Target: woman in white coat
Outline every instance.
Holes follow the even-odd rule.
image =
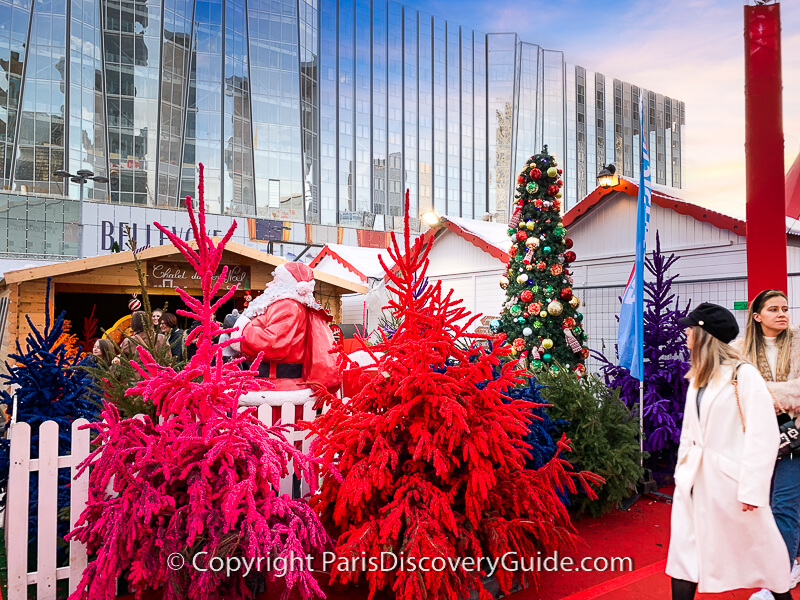
[[[756,368],[742,361],[738,353],[728,345],[738,334],[738,326],[733,315],[721,306],[704,302],[679,322],[687,326],[687,342],[691,355],[690,386],[687,395],[675,479],[675,489],[671,519],[671,537],[666,572],[672,579],[672,600],[692,600],[698,588],[701,593],[717,593],[735,589],[761,587],[771,590],[776,600],[791,600],[785,547],[769,506],[771,478],[778,446],[779,435],[771,398],[763,379]]]

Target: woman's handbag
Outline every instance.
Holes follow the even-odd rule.
[[[780,443],[778,453],[778,457],[784,457],[794,453],[800,450],[800,431],[797,426],[795,420],[785,412],[781,412],[778,416],[778,420],[780,433]]]

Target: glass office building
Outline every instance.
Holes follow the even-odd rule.
[[[199,162],[205,165],[206,202],[210,213],[386,231],[400,227],[405,189],[409,189],[413,216],[432,208],[441,214],[477,218],[492,212],[502,221],[513,198],[515,177],[526,158],[547,144],[563,166],[566,209],[594,189],[596,174],[604,163],[614,162],[624,175],[637,178],[639,135],[648,135],[655,183],[682,188],[683,102],[566,62],[563,52],[543,49],[512,34],[484,34],[393,2],[371,0],[0,0],[0,185],[6,209],[19,196],[76,199],[80,190],[53,175],[53,171],[87,169],[110,179],[108,184],[87,183],[84,195],[93,202],[177,209],[183,196],[196,194]],[[638,96],[644,93],[645,131],[639,132]]]

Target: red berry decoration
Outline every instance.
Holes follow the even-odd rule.
[[[576,260],[576,253],[573,251],[567,251],[564,255],[566,263],[567,262],[572,262]]]
[[[543,207],[543,202],[541,199],[537,199],[534,203],[535,208],[540,209],[544,208]]]
[[[554,196],[558,193],[559,189],[558,185],[553,184],[549,186],[547,191],[548,195],[553,196]]]
[[[523,302],[527,302],[526,303],[531,301],[533,296],[532,292],[529,290],[525,290],[520,294],[520,298]]]
[[[582,376],[585,372],[585,368],[583,364],[579,364],[575,366],[574,371],[578,376]]]
[[[581,356],[584,360],[585,359],[589,358],[590,352],[588,348],[584,347],[581,352]]]
[[[557,169],[558,174],[561,175],[563,173],[562,169]]]
[[[538,270],[543,271],[546,269],[546,263],[542,261],[541,261],[536,265],[538,269]]]
[[[559,187],[563,187],[563,182],[562,180],[558,180],[556,183]]]
[[[517,251],[517,246],[515,245],[513,245],[509,250],[508,252],[511,257],[513,257],[516,255]]]
[[[533,167],[530,172],[530,177],[535,180],[537,180],[541,177],[541,173],[540,169]]]
[[[567,249],[571,249],[573,246],[573,240],[570,238],[565,238],[564,241],[564,243]]]
[[[564,288],[566,289],[562,289],[560,295],[563,300],[568,301],[573,297],[573,293],[571,289],[569,288]]]
[[[560,201],[557,199],[556,199],[552,201],[552,205],[553,209],[557,211],[558,210],[560,209],[561,205]]]

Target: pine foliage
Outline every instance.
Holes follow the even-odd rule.
[[[115,597],[116,579],[123,574],[133,590],[164,587],[163,599],[222,600],[253,597],[242,570],[232,573],[195,570],[191,565],[196,556],[205,569],[213,557],[254,561],[262,557],[319,556],[329,539],[315,514],[304,501],[279,494],[280,480],[288,474],[290,462],[297,477],[307,480],[313,493],[317,479],[316,463],[285,439],[286,428],[279,425],[268,427],[257,418],[254,410],[237,411],[239,395],[261,387],[255,380],[259,358],[253,364],[253,370],[240,370],[241,359],[223,363],[221,349],[241,338],[217,342],[220,333],[232,333],[234,329],[221,329],[214,319],[215,312],[232,297],[235,287],[216,299],[226,280],[227,266],[217,275],[225,246],[235,230],[235,223],[218,245],[206,233],[201,164],[200,211],[197,219],[189,197],[186,204],[197,245],[196,249],[156,223],[199,275],[203,299],[197,300],[178,290],[188,309],[178,313],[202,323],[189,336],[199,349],[180,373],[157,363],[144,347],[137,348],[141,363],[133,363],[141,378],[129,392],[155,405],[161,424],[146,416],[140,419],[122,418],[115,405],[107,402],[103,415],[105,422],[92,426],[98,432],[97,447],[81,468],[91,468],[89,502],[70,537],[85,543],[90,554],[95,554],[71,600],[109,600]],[[294,594],[304,600],[323,595],[306,564],[292,569],[277,582],[279,573],[262,564],[262,575],[284,588],[282,599]],[[167,558],[175,553],[185,558],[186,569],[170,571]]]
[[[365,579],[371,593],[383,589],[404,600],[468,598],[473,589],[485,600],[492,597],[481,585],[481,574],[447,563],[442,572],[413,570],[408,560],[430,559],[497,558],[510,551],[523,558],[574,546],[576,533],[557,492],[564,487],[575,492],[577,483],[593,496],[590,484],[598,480],[592,473],[571,473],[567,462],[557,454],[538,470],[523,469],[530,456],[525,442],[533,406],[529,400],[509,400],[506,394],[521,378],[513,363],[506,364],[495,378],[492,373],[511,350],[498,344],[487,352],[479,342],[488,337],[467,332],[475,318],[436,283],[419,292],[426,271],[428,248],[419,240],[410,246],[407,194],[404,249],[402,253],[395,237],[390,252],[396,271],[384,267],[393,294],[388,307],[399,322],[393,336],[363,350],[372,354],[377,364],[369,367],[353,366],[359,391],[346,403],[331,395],[323,396],[329,410],[307,425],[317,436],[311,451],[322,460],[323,486],[311,503],[334,538],[337,562],[333,567],[332,580],[345,584]],[[341,570],[336,565],[365,556],[379,558],[384,552],[405,558],[406,563],[393,570]],[[515,574],[500,568],[495,575],[501,588],[508,594]],[[458,337],[476,341],[465,349],[457,344]],[[537,573],[526,573],[526,583],[536,582]],[[563,437],[557,444],[558,453],[568,448]]]
[[[580,493],[571,500],[571,507],[576,513],[598,516],[620,505],[622,501],[632,495],[643,473],[640,463],[640,454],[638,436],[638,422],[620,399],[618,391],[612,390],[601,380],[591,375],[579,379],[569,372],[552,373],[543,371],[538,376],[539,383],[546,387],[541,394],[550,406],[546,409],[551,418],[567,422],[565,434],[570,441],[572,452],[566,457],[576,468],[590,471],[602,477],[606,481],[597,492],[598,499]]]

